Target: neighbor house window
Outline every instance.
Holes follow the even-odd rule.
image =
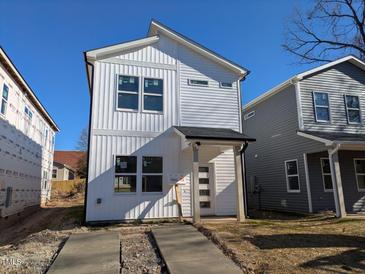
[[[29,107],[27,106],[26,105],[24,110],[26,117],[30,119],[31,121],[33,114]]]
[[[322,158],[320,159],[321,163],[322,177],[324,187],[324,191],[332,191],[333,189],[332,179],[331,174],[330,162],[328,158]]]
[[[223,88],[229,88],[229,89],[233,87],[233,84],[228,82],[220,82],[220,87]]]
[[[114,192],[119,193],[131,193],[136,192],[137,162],[137,156],[116,156],[115,167],[115,175]]]
[[[142,192],[162,192],[163,176],[163,161],[162,157],[156,157],[144,156],[142,160]]]
[[[126,76],[120,75],[118,78],[117,102],[117,107],[118,109],[133,110],[138,110],[139,94],[139,77],[133,76]]]
[[[52,177],[53,179],[57,178],[57,169],[53,169],[52,172]]]
[[[285,161],[285,168],[286,174],[287,188],[288,192],[300,192],[299,176],[298,167],[298,162],[296,159],[294,160]]]
[[[189,79],[188,81],[189,85],[200,86],[208,86],[208,82],[209,81],[205,80]]]
[[[330,120],[330,112],[329,101],[329,97],[328,93],[322,92],[313,92],[314,103],[315,111],[315,117],[317,122],[329,122]]]
[[[5,115],[6,113],[8,101],[9,87],[5,84],[4,83],[3,88],[1,101],[0,110],[1,114]]]
[[[348,123],[351,124],[357,124],[361,123],[361,117],[360,106],[359,97],[357,96],[349,95],[345,95],[345,102],[347,115]]]
[[[244,120],[247,120],[255,116],[255,111],[251,111],[251,112],[245,114],[244,116]]]
[[[355,171],[356,179],[359,192],[360,191],[365,191],[365,159],[354,159]]]
[[[144,78],[143,97],[143,110],[163,112],[163,79]]]

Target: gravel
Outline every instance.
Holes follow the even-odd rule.
[[[160,256],[157,248],[150,231],[150,227],[131,227],[129,228],[122,228],[120,233],[121,245],[121,264],[122,274],[137,273],[149,273],[153,274],[160,273],[168,273],[165,266],[163,261]]]

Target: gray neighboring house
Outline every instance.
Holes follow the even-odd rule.
[[[353,56],[348,56],[297,75],[270,90],[244,106],[243,128],[258,140],[249,146],[246,153],[247,177],[247,192],[249,207],[276,210],[308,213],[329,210],[335,211],[337,217],[344,217],[348,213],[365,212],[365,110],[365,63]]]

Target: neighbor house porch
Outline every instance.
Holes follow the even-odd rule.
[[[311,212],[316,212],[328,210],[332,210],[336,212],[336,217],[344,217],[348,214],[365,212],[365,136],[357,134],[339,134],[311,132],[299,132],[300,135],[323,143],[323,149],[315,152],[309,152],[305,154],[306,162],[306,172],[309,207]]]

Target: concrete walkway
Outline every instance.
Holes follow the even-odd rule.
[[[76,234],[71,235],[47,273],[58,274],[66,274],[75,273],[79,274],[94,273],[109,274],[119,273],[120,265],[120,240],[117,232],[90,232],[86,233]]]
[[[160,251],[166,263],[167,267],[171,274],[193,274],[222,273],[243,274],[239,267],[235,265],[233,261],[228,258],[209,240],[192,226],[180,224],[182,225],[177,225],[154,228],[152,232],[155,238]]]

